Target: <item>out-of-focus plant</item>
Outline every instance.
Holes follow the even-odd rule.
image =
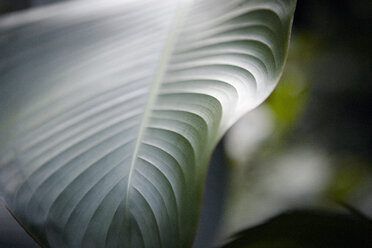
[[[257,142],[242,157],[234,155],[235,148],[226,147],[231,161],[230,168],[228,197],[223,227],[223,235],[232,234],[237,231],[260,223],[288,209],[297,209],[301,207],[326,209],[331,212],[339,212],[339,203],[344,202],[353,206],[371,217],[371,198],[372,175],[371,150],[371,118],[370,111],[372,91],[370,86],[372,54],[370,29],[371,15],[365,15],[372,10],[371,1],[362,1],[355,4],[351,0],[340,2],[329,0],[321,3],[305,2],[299,3],[288,62],[281,81],[269,98],[266,105],[255,110],[265,114],[266,122],[254,131],[247,128],[258,119],[255,114],[246,116],[246,125],[238,123],[237,127],[253,135],[253,140],[258,137],[264,137]],[[233,128],[227,138],[229,140],[239,132]],[[359,247],[357,238],[354,244],[346,241],[347,247]],[[271,124],[264,136],[261,132],[267,123]],[[342,228],[348,225],[340,221],[334,224]],[[240,143],[244,146],[245,137],[239,136]],[[272,236],[266,232],[267,242]],[[327,243],[327,235],[323,235],[324,243]],[[235,137],[230,143],[239,143]],[[309,247],[315,247],[309,242]]]
[[[240,232],[233,237],[233,240],[224,245],[225,248],[301,248],[349,248],[353,247],[366,248],[370,247],[371,241],[372,221],[356,214],[349,213],[337,213],[326,211],[313,210],[299,210],[286,212],[269,220],[264,223]]]

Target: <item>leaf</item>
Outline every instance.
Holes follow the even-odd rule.
[[[264,247],[277,248],[351,248],[355,247],[364,248],[370,247],[372,240],[371,236],[372,230],[372,222],[359,216],[348,213],[335,213],[327,211],[313,210],[296,210],[281,214],[262,224],[242,231],[235,235],[232,241],[222,247],[229,248],[246,248],[244,247],[254,248]]]
[[[91,1],[83,0],[57,4],[3,17],[0,21],[1,80],[0,103],[2,107],[0,111],[0,192],[8,207],[25,228],[43,247],[188,247],[192,244],[209,157],[216,143],[230,126],[245,113],[263,101],[274,88],[282,71],[286,54],[295,0],[242,1],[207,0],[203,1],[145,0],[140,1],[128,0]]]

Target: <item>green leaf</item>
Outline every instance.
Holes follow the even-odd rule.
[[[327,211],[313,210],[296,210],[279,215],[262,224],[242,231],[235,235],[232,241],[222,247],[229,248],[299,248],[352,248],[356,247],[361,248],[365,248],[370,247],[372,240],[372,222],[360,216],[347,213],[335,213]]]
[[[8,207],[29,233],[45,247],[188,247],[192,245],[209,157],[215,145],[227,129],[245,113],[260,104],[274,88],[281,74],[287,50],[291,23],[295,5],[295,0],[236,0],[232,1],[218,0],[193,1],[181,0],[124,0],[81,0],[62,3],[10,15],[0,19],[0,81],[0,159],[0,192]]]

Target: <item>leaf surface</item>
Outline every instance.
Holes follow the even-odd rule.
[[[215,145],[229,127],[245,113],[261,103],[274,88],[281,74],[286,54],[295,1],[289,0],[206,0],[202,1],[146,0],[98,0],[92,1],[82,0],[62,3],[10,15],[0,19],[0,105],[0,193],[13,214],[41,245],[49,247],[188,247],[192,244],[209,157]]]

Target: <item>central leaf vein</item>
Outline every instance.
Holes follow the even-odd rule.
[[[157,68],[152,85],[151,91],[149,92],[148,99],[141,121],[130,166],[126,191],[125,196],[125,218],[128,222],[129,210],[129,198],[132,179],[139,151],[146,128],[151,115],[152,108],[156,100],[158,92],[164,77],[167,67],[167,65],[172,53],[182,26],[184,22],[187,12],[190,6],[192,1],[181,1],[177,7],[173,23],[170,28],[167,37],[162,54],[159,61],[159,65]]]

